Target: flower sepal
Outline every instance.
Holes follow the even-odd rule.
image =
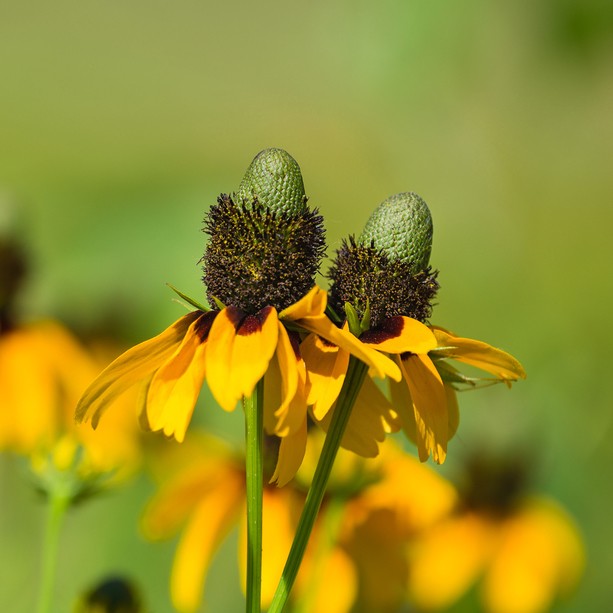
[[[207,312],[211,309],[203,305],[194,299],[182,292],[171,284],[167,283],[166,285],[173,291],[182,299],[195,308],[201,311]]]

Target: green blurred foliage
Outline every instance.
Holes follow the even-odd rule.
[[[509,393],[500,387],[462,396],[462,425],[443,470],[453,470],[454,457],[484,442],[533,449],[538,487],[558,498],[580,521],[589,555],[586,578],[573,599],[556,607],[559,612],[604,611],[611,601],[613,491],[607,469],[612,460],[613,416],[607,382],[611,328],[608,319],[613,290],[610,273],[613,184],[609,176],[613,149],[613,8],[603,0],[492,3],[481,0],[458,2],[233,2],[101,1],[5,2],[0,6],[0,207],[18,207],[20,231],[30,252],[32,273],[20,303],[25,317],[58,317],[85,336],[109,329],[127,344],[153,335],[182,314],[165,282],[202,299],[198,261],[204,250],[203,213],[221,191],[234,191],[254,154],[269,145],[287,149],[301,164],[309,201],[325,215],[331,255],[344,235],[360,232],[372,209],[392,193],[413,190],[429,202],[435,225],[432,264],[439,269],[442,288],[432,322],[507,349],[524,362],[529,378]],[[137,517],[152,486],[143,482],[94,501],[69,516],[60,560],[58,593],[65,611],[80,590],[107,574],[120,572],[134,579],[153,611],[170,611],[166,583],[174,544],[148,545],[137,534]],[[11,458],[0,458],[1,511],[0,608],[18,613],[32,610],[42,512]],[[240,610],[234,547],[225,547],[213,571],[208,610]],[[241,415],[225,416],[207,395],[198,410],[198,420],[240,441]]]

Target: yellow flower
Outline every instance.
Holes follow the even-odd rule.
[[[76,408],[77,421],[91,421],[95,428],[102,414],[115,399],[136,384],[143,386],[142,420],[150,429],[183,440],[205,377],[214,397],[224,410],[232,411],[240,399],[251,396],[258,382],[264,377],[264,426],[267,432],[283,439],[278,471],[272,478],[281,484],[290,479],[300,463],[304,449],[309,381],[299,345],[302,337],[313,332],[365,362],[376,376],[401,377],[397,366],[387,358],[365,346],[347,331],[337,328],[326,316],[327,294],[313,283],[325,248],[323,221],[317,211],[308,209],[301,173],[296,161],[283,150],[269,149],[258,154],[246,172],[237,195],[222,194],[205,218],[205,231],[210,237],[202,261],[208,301],[217,308],[210,311],[187,298],[197,309],[180,319],[158,336],[132,348],[110,365],[89,387]]]
[[[495,474],[488,467],[489,479],[481,478],[472,483],[473,495],[464,497],[464,506],[417,538],[410,548],[411,568],[409,575],[409,597],[421,610],[430,611],[447,609],[472,587],[480,576],[484,576],[481,593],[487,613],[543,613],[558,595],[568,594],[576,585],[582,573],[585,555],[580,535],[572,519],[558,503],[545,497],[529,496],[516,491],[515,479]],[[489,491],[494,493],[494,500],[490,499]]]
[[[79,463],[79,470],[84,473],[101,473],[113,471],[126,475],[139,464],[141,450],[134,418],[120,405],[112,412],[107,423],[96,437],[90,429],[77,426],[74,422],[74,406],[85,387],[99,369],[98,361],[81,346],[67,330],[57,323],[46,321],[13,328],[0,334],[0,401],[2,408],[0,415],[0,448],[32,457],[34,467],[42,470],[49,456],[57,469],[66,471],[73,462],[77,453],[82,453]]]
[[[315,286],[305,297],[278,313],[271,305],[252,315],[244,314],[234,307],[226,307],[219,311],[194,311],[184,316],[161,334],[130,349],[115,360],[89,386],[78,403],[76,415],[78,421],[90,420],[95,428],[102,414],[118,397],[138,383],[144,386],[142,411],[149,428],[183,442],[205,376],[215,398],[225,410],[232,411],[241,397],[251,395],[257,382],[265,375],[265,406],[264,421],[267,432],[286,438],[306,429],[307,396],[309,384],[298,344],[297,330],[315,333],[365,361],[376,376],[398,376],[396,366],[387,358],[367,347],[346,331],[338,329],[325,315],[327,297],[325,291]],[[302,453],[287,443],[283,451],[286,469],[280,481],[287,482],[301,461]]]
[[[390,443],[373,464],[348,452],[340,452],[331,478],[329,491],[316,524],[292,597],[295,602],[305,606],[304,610],[348,612],[358,604],[365,611],[393,611],[407,595],[407,543],[417,533],[445,516],[456,503],[456,491],[444,480]],[[174,606],[182,613],[189,613],[198,609],[208,568],[214,553],[228,534],[238,523],[241,531],[239,561],[243,585],[245,581],[244,552],[246,541],[244,462],[231,448],[210,436],[191,433],[181,447],[168,448],[166,453],[156,455],[154,470],[161,484],[157,493],[147,506],[142,521],[143,532],[150,539],[167,538],[182,530],[171,574],[171,595]],[[309,440],[305,461],[294,481],[286,488],[265,487],[263,509],[263,551],[262,604],[265,608],[271,601],[289,551],[305,496],[323,441],[322,432],[314,431]]]
[[[475,385],[479,380],[464,376],[445,360],[454,359],[487,371],[495,377],[490,381],[502,381],[508,384],[526,376],[522,367],[511,355],[482,342],[455,336],[441,328],[425,325],[432,313],[432,303],[438,289],[437,272],[428,267],[433,231],[432,219],[426,203],[415,193],[402,193],[388,198],[372,214],[358,240],[352,237],[343,243],[329,272],[331,308],[339,318],[345,317],[353,333],[365,344],[385,354],[392,354],[403,380],[390,381],[391,404],[384,410],[385,396],[365,385],[362,393],[376,399],[382,408],[380,414],[391,430],[401,427],[416,444],[422,462],[431,457],[438,463],[444,462],[449,441],[457,429],[459,417],[455,388],[461,384]],[[346,357],[343,353],[311,342],[306,360],[309,371],[325,356],[329,377],[341,382],[346,370]],[[314,417],[324,425],[339,388],[325,381],[312,395]],[[360,441],[348,434],[342,444],[366,456],[384,430],[384,425],[375,436],[362,427]]]

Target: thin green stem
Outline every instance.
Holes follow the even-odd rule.
[[[70,492],[61,486],[48,491],[46,514],[46,521],[43,546],[42,561],[42,574],[37,613],[48,613],[52,610],[53,594],[60,532],[63,519],[66,511],[70,504],[71,498]]]
[[[336,405],[324,443],[322,450],[297,528],[287,561],[268,613],[281,613],[284,609],[302,561],[307,544],[320,508],[334,461],[354,404],[368,367],[363,363],[352,356],[349,363],[347,374]]]
[[[262,544],[263,471],[263,379],[257,384],[252,396],[244,399],[246,450],[246,488],[247,510],[247,586],[246,609],[247,613],[260,613],[261,609]]]

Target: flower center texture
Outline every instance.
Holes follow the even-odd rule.
[[[413,192],[391,196],[376,209],[367,223],[361,236],[344,241],[328,274],[331,281],[330,304],[337,314],[343,313],[345,303],[350,303],[361,318],[369,311],[371,327],[376,327],[387,318],[402,315],[424,322],[431,316],[433,300],[439,288],[436,278],[438,273],[428,266],[433,233],[432,222],[427,204]]]
[[[210,237],[203,259],[203,280],[207,288],[207,298],[213,305],[217,300],[227,306],[233,306],[246,313],[255,313],[266,306],[274,306],[279,312],[302,298],[313,286],[325,249],[325,235],[322,216],[316,211],[308,208],[299,166],[293,158],[282,149],[269,149],[258,154],[249,167],[236,195],[222,194],[204,219],[204,231]]]

